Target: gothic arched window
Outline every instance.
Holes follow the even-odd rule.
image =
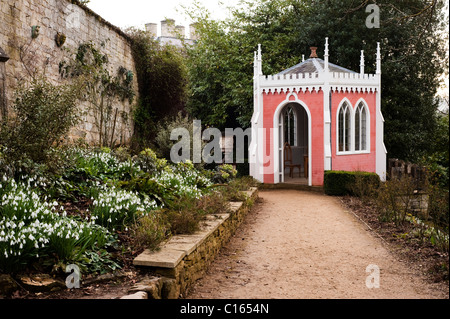
[[[288,106],[285,112],[285,120],[284,124],[285,132],[285,142],[287,142],[292,146],[296,146],[297,144],[297,117],[293,107],[292,106]]]
[[[364,103],[360,102],[357,107],[355,111],[355,151],[368,151],[368,131],[369,133],[368,127],[369,123],[368,122],[368,112],[366,107]]]
[[[347,152],[351,151],[351,109],[350,105],[345,101],[341,106],[338,112],[338,152]]]

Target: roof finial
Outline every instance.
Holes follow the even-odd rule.
[[[318,58],[317,53],[316,54],[317,47],[310,47],[311,51],[310,59],[311,58]]]
[[[325,72],[329,71],[329,58],[328,37],[325,38],[325,44],[324,59],[324,68]]]
[[[360,67],[360,74],[363,75],[364,73],[365,64],[364,55],[364,50],[361,50],[361,54]]]
[[[261,61],[262,59],[262,53],[261,44],[258,44],[258,60]]]
[[[380,42],[377,42],[377,55],[376,70],[376,74],[381,74],[381,55]]]
[[[255,51],[255,63],[257,66],[255,69],[255,74],[260,75],[262,75],[262,53],[261,44],[258,44],[258,49],[257,54]]]

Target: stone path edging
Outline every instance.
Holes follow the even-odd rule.
[[[201,230],[191,235],[175,235],[156,251],[146,250],[134,259],[133,265],[140,267],[145,267],[156,276],[149,276],[129,290],[130,295],[122,297],[121,299],[176,299],[184,295],[189,288],[196,280],[200,279],[221,248],[225,244],[242,222],[252,203],[258,196],[258,188],[252,188],[245,192],[247,200],[243,202],[230,202],[230,213],[212,215],[208,215],[206,220],[202,223]]]

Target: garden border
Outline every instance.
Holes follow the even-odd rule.
[[[230,213],[210,215],[201,225],[201,229],[192,235],[177,235],[172,237],[156,251],[146,250],[134,259],[133,264],[139,267],[144,267],[152,274],[129,290],[130,295],[122,297],[122,299],[177,299],[185,296],[190,287],[203,276],[210,264],[224,245],[231,237],[243,221],[258,196],[258,187],[243,192],[248,196],[244,202],[230,202]]]

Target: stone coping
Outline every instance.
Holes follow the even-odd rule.
[[[172,237],[157,250],[153,251],[147,249],[135,258],[133,264],[137,266],[167,268],[175,268],[182,260],[196,249],[228,219],[230,215],[242,208],[243,202],[230,202],[230,213],[217,214],[213,215],[208,215],[205,221],[202,221],[200,230],[191,235],[177,235]],[[248,191],[243,191],[249,199],[258,188],[253,188]]]

